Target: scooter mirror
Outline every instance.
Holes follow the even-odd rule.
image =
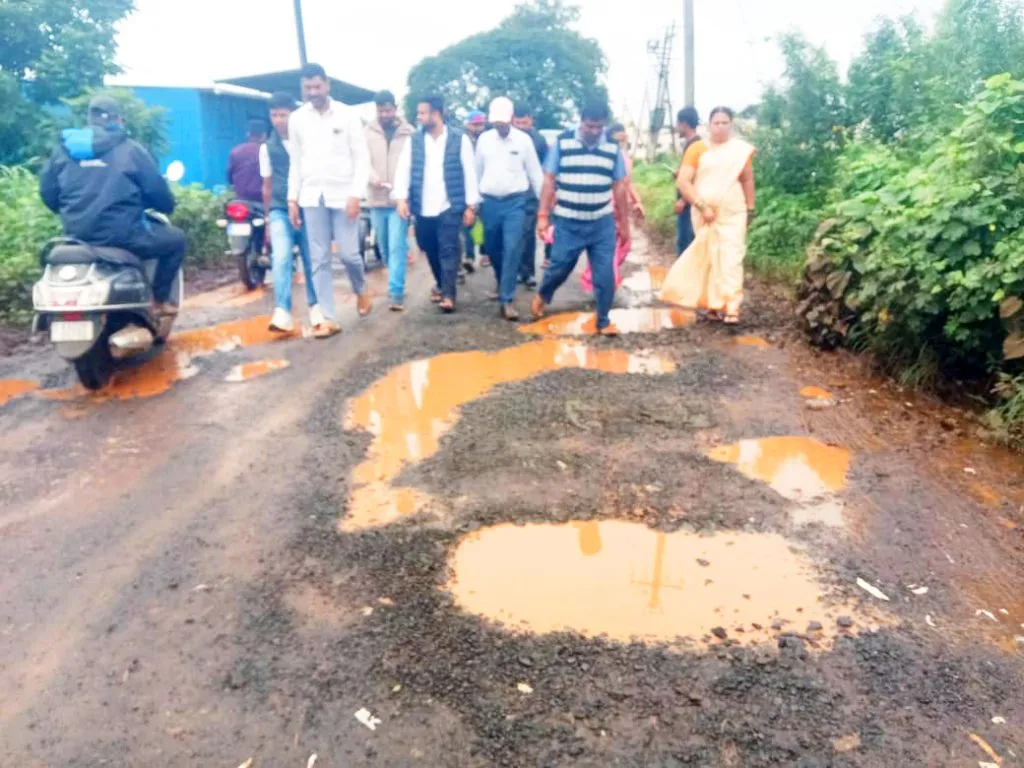
[[[179,182],[185,177],[185,166],[180,160],[176,160],[169,163],[165,172],[165,177],[172,182]]]

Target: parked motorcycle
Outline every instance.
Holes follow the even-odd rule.
[[[108,383],[119,362],[143,354],[169,336],[174,318],[153,314],[152,280],[158,263],[155,259],[142,260],[125,249],[92,246],[74,238],[63,237],[48,241],[39,258],[45,271],[33,288],[34,317],[33,332],[48,332],[57,354],[72,363],[83,386],[91,390],[101,389]],[[180,269],[172,288],[172,301],[180,307],[183,297],[183,276]],[[165,216],[149,213],[153,219],[166,222]]]
[[[254,290],[263,285],[267,270],[270,266],[270,258],[265,246],[265,230],[266,222],[262,206],[255,203],[237,199],[224,204],[224,218],[217,220],[217,225],[226,230],[229,247],[227,253],[237,259],[240,279],[248,290]]]

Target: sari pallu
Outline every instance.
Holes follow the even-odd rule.
[[[716,210],[717,218],[709,225],[695,206],[691,211],[696,239],[677,260],[667,275],[659,297],[662,301],[691,309],[703,309],[721,312],[731,316],[738,315],[743,299],[743,264],[746,253],[747,212],[745,199],[739,178],[755,151],[754,147],[741,139],[733,138],[720,145],[711,144],[700,159],[694,184],[699,198]]]

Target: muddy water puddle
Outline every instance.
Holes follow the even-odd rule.
[[[623,333],[655,333],[661,331],[688,327],[696,324],[696,314],[685,310],[662,308],[621,308],[610,311],[610,320]],[[525,334],[552,336],[575,336],[594,335],[597,331],[595,314],[574,312],[554,315],[531,324],[520,326],[518,330]]]
[[[226,375],[225,382],[238,383],[265,376],[278,371],[288,368],[290,364],[287,360],[277,359],[250,362],[236,366]]]
[[[4,405],[10,401],[34,391],[38,389],[40,385],[35,381],[19,379],[4,379],[0,381],[0,406]]]
[[[742,644],[770,642],[781,632],[806,633],[824,645],[838,634],[837,617],[855,615],[852,606],[828,601],[814,564],[805,552],[779,534],[725,533],[708,537],[686,532],[662,533],[635,523],[615,521],[562,524],[500,525],[467,535],[457,545],[449,562],[454,575],[447,587],[461,608],[512,629],[541,633],[568,631],[625,642],[635,638],[649,641],[711,643],[724,634]],[[864,614],[856,623],[859,629],[880,619]]]
[[[366,460],[356,467],[351,480],[355,488],[348,499],[348,512],[340,526],[344,532],[383,525],[415,513],[430,502],[430,496],[410,488],[394,489],[390,485],[406,466],[426,460],[437,453],[441,439],[457,423],[461,406],[483,397],[500,384],[524,380],[546,372],[564,369],[582,369],[621,374],[663,374],[676,370],[672,361],[615,349],[598,349],[554,339],[546,339],[490,353],[478,351],[453,353],[407,363],[394,369],[349,403],[344,423],[346,430],[367,430],[373,437]]]
[[[661,290],[668,271],[668,267],[651,265],[634,272],[623,279],[622,286],[636,293],[652,293]]]
[[[790,513],[791,521],[797,525],[821,524],[830,527],[841,527],[845,524],[843,504],[834,496],[846,487],[850,461],[850,451],[839,447],[830,446],[808,437],[773,437],[761,439],[744,440],[736,444],[718,447],[708,452],[708,457],[717,462],[733,465],[743,476],[766,484],[782,497],[798,504]]]
[[[738,346],[749,347],[762,350],[772,349],[771,343],[764,339],[757,336],[743,335],[735,338],[733,343]]]
[[[270,315],[262,315],[207,327],[182,331],[172,335],[167,344],[150,359],[137,365],[118,370],[109,385],[101,391],[91,392],[79,386],[66,389],[40,391],[39,395],[50,400],[69,400],[86,399],[94,401],[122,400],[153,397],[169,391],[174,383],[194,376],[200,371],[193,363],[194,359],[221,352],[263,344],[287,338],[295,338],[298,334],[284,334],[268,331]]]
[[[240,283],[232,283],[227,285],[189,297],[183,302],[183,309],[195,309],[225,307],[237,307],[246,306],[261,300],[269,294],[263,287],[250,291]]]
[[[829,391],[823,388],[815,386],[805,386],[799,390],[799,395],[803,398],[808,400],[829,401],[834,398],[833,394]]]

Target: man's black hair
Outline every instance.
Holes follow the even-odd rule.
[[[602,121],[607,121],[610,116],[610,111],[606,102],[600,101],[591,101],[586,104],[581,111],[581,120]]]
[[[514,117],[521,118],[532,117],[534,113],[532,109],[529,105],[524,103],[522,104],[516,103],[514,110]]]
[[[696,108],[692,106],[687,106],[680,110],[677,116],[677,124],[683,125],[684,124],[695,130],[697,129],[700,123],[699,114]]]
[[[327,81],[327,76],[325,70],[321,65],[313,63],[307,63],[301,70],[301,79],[310,79],[318,77]]]
[[[417,104],[427,104],[431,111],[435,111],[443,115],[444,113],[444,100],[439,96],[431,95],[419,98]]]
[[[617,133],[621,133],[626,131],[625,125],[620,122],[616,122],[608,127],[607,132],[609,135],[613,135]]]
[[[282,91],[273,93],[269,101],[269,110],[287,109],[291,111],[295,109],[296,100],[291,94]]]
[[[248,135],[251,137],[265,135],[267,132],[266,122],[261,119],[249,119],[247,125]]]
[[[378,106],[388,105],[397,106],[397,103],[394,94],[388,90],[383,90],[375,94],[374,99],[374,103]]]

